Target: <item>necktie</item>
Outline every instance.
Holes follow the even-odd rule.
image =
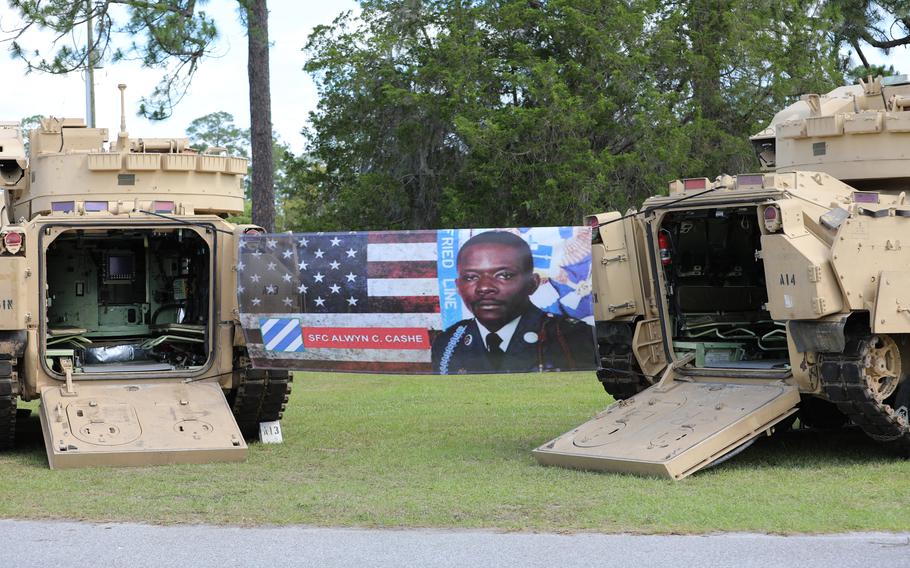
[[[502,338],[494,332],[489,334],[486,338],[489,358],[494,368],[498,370],[500,367],[504,353],[501,347]]]

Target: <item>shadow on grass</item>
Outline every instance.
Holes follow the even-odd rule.
[[[839,429],[828,430],[812,429],[796,429],[783,432],[771,437],[762,437],[756,443],[741,454],[717,467],[718,471],[727,469],[731,470],[769,468],[792,470],[804,469],[808,467],[815,468],[838,467],[902,461],[905,457],[889,445],[877,442],[868,437],[858,427],[846,427]]]
[[[39,416],[37,410],[29,412],[20,410],[16,422],[16,449],[43,449],[44,445]]]

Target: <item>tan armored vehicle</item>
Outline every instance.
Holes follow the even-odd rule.
[[[107,129],[85,127],[81,119],[47,119],[30,132],[28,161],[17,123],[0,123],[0,180],[6,197],[0,217],[0,450],[14,445],[18,400],[41,399],[40,418],[51,468],[242,460],[248,450],[243,437],[257,432],[260,421],[279,420],[289,392],[288,372],[250,370],[238,321],[235,266],[238,236],[261,228],[230,224],[224,219],[243,210],[242,179],[248,167],[245,159],[191,151],[185,139],[129,139],[122,119],[120,133],[110,142]]]
[[[837,89],[824,96],[810,95],[777,114],[768,128],[752,138],[766,173],[672,181],[668,195],[650,198],[635,214],[604,213],[593,217],[596,315],[602,367],[597,374],[608,391],[621,400],[587,423],[535,450],[540,463],[682,478],[743,449],[755,438],[792,422],[797,412],[803,424],[831,427],[852,421],[871,437],[909,449],[910,356],[910,80],[905,75]]]

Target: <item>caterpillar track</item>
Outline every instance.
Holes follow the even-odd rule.
[[[821,354],[820,359],[820,370],[822,389],[831,402],[854,423],[873,439],[894,444],[903,452],[910,450],[910,428],[905,411],[899,411],[895,402],[899,394],[898,381],[901,375],[899,355],[897,345],[890,337],[870,335],[858,338],[849,338],[842,354]]]
[[[17,409],[17,377],[14,371],[15,365],[15,359],[0,360],[0,450],[7,450],[14,447],[15,441]]]
[[[246,438],[252,438],[257,435],[260,422],[275,421],[281,418],[288,402],[291,389],[292,376],[286,371],[252,369],[247,367],[239,370],[235,376],[238,386],[232,392],[229,400],[234,416],[241,431]]]
[[[607,324],[601,323],[598,327],[598,350],[600,365],[597,371],[597,376],[606,392],[617,400],[627,399],[652,385],[653,381],[643,373],[632,352],[632,329],[630,325],[623,323],[613,323]]]

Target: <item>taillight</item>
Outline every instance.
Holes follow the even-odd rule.
[[[6,251],[12,254],[18,253],[22,247],[23,238],[21,233],[15,232],[8,232],[3,237],[4,244]]]
[[[764,176],[760,174],[748,174],[746,175],[738,175],[736,178],[736,185],[737,189],[762,189],[764,185]]]
[[[706,189],[708,184],[708,178],[690,178],[683,180],[684,189],[688,191],[689,190]]]
[[[670,239],[667,233],[661,231],[658,236],[659,253],[662,265],[667,265],[671,264],[672,258],[670,246]]]
[[[879,194],[876,192],[853,192],[853,201],[858,203],[879,204]]]
[[[173,213],[175,209],[175,205],[173,201],[152,201],[152,211],[155,213]]]
[[[763,217],[766,230],[771,233],[779,231],[782,227],[781,210],[775,205],[769,205],[764,210]]]
[[[109,205],[107,201],[85,201],[84,204],[84,210],[87,212],[96,212],[107,211]]]

